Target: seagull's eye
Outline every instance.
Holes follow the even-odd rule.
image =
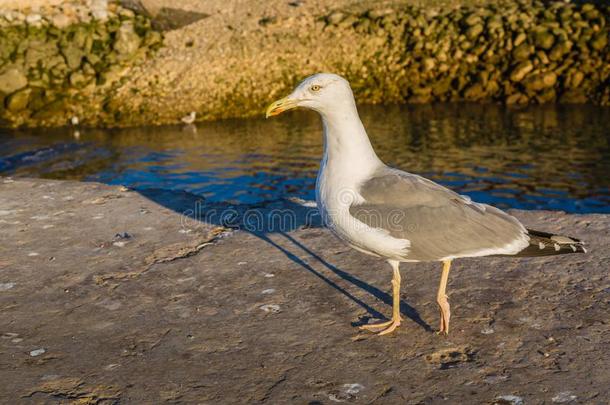
[[[321,88],[321,86],[317,85],[312,85],[310,88],[310,89],[312,92],[316,92],[320,90]]]

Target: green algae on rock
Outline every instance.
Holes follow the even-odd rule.
[[[44,24],[37,20],[31,24],[12,24],[5,21],[0,25],[0,102],[5,108],[0,109],[0,119],[12,126],[26,125],[31,126],[64,125],[72,115],[78,114],[82,101],[93,98],[96,93],[111,91],[112,84],[117,82],[121,76],[116,74],[117,68],[132,66],[145,60],[147,56],[161,46],[163,36],[152,29],[148,18],[130,13],[115,15],[103,20],[91,20],[58,27],[51,22]]]

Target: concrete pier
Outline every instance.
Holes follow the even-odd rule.
[[[590,253],[537,259],[486,258],[456,261],[448,288],[452,311],[452,331],[448,337],[436,335],[438,312],[435,299],[441,266],[433,263],[403,264],[402,309],[404,324],[391,336],[380,337],[359,331],[356,326],[391,313],[391,272],[388,264],[350,249],[317,224],[306,207],[296,208],[295,222],[276,229],[269,223],[252,228],[238,225],[245,214],[241,207],[224,207],[233,217],[197,216],[208,209],[193,195],[152,190],[137,192],[122,187],[80,182],[0,178],[0,403],[51,403],[62,400],[83,403],[300,403],[304,404],[359,403],[435,404],[440,403],[604,403],[610,398],[608,344],[608,284],[610,221],[607,215],[574,215],[544,211],[512,211],[526,226],[585,239]],[[259,207],[264,217],[275,207]]]

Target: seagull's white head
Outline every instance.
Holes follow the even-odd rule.
[[[318,73],[307,78],[300,83],[291,94],[286,97],[276,101],[269,106],[266,111],[266,117],[275,116],[285,111],[299,107],[307,108],[318,112],[324,115],[345,108],[353,108],[355,104],[352,91],[350,87],[349,82],[339,75],[327,73]]]

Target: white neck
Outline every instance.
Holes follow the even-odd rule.
[[[346,175],[357,181],[366,177],[384,164],[377,156],[371,144],[365,129],[359,116],[354,102],[347,104],[343,104],[329,112],[320,112],[323,121],[324,135],[324,148],[323,169],[341,177]]]

